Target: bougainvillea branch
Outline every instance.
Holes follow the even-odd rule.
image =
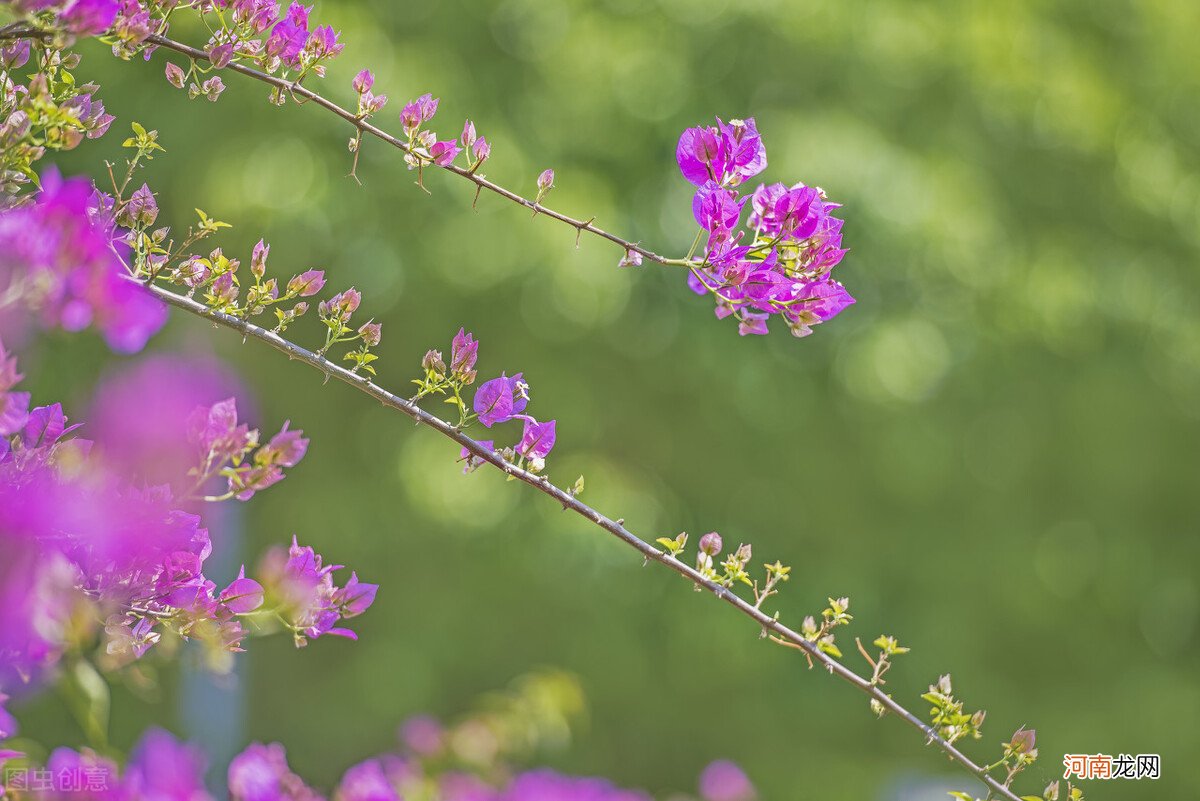
[[[73,4],[58,12],[32,15],[29,27],[7,29],[7,35],[51,42],[46,49],[48,75],[58,74],[57,47],[77,33],[101,34],[116,55],[125,59],[162,48],[188,57],[186,68],[168,60],[164,71],[167,82],[195,97],[216,101],[226,88],[218,72],[230,70],[272,86],[271,103],[316,104],[355,126],[355,134],[347,144],[354,157],[349,175],[356,180],[364,135],[375,137],[398,149],[423,190],[425,167],[440,167],[476,184],[476,201],[484,189],[576,229],[576,245],[585,231],[622,247],[619,267],[637,267],[646,260],[682,268],[691,291],[714,298],[717,318],[733,317],[742,336],[768,334],[768,321],[777,314],[795,337],[802,337],[855,302],[853,296],[830,273],[847,252],[842,246],[842,220],[832,214],[840,205],[829,201],[823,190],[803,184],[762,184],[744,195],[741,186],[767,168],[767,152],[754,119],[716,120],[717,126],[687,128],[679,139],[675,156],[684,178],[695,187],[691,210],[700,230],[685,257],[671,259],[595,226],[595,218],[576,219],[541,203],[556,183],[553,168],[539,173],[533,200],[489,180],[479,170],[491,156],[492,147],[467,119],[458,138],[442,139],[427,125],[436,114],[440,100],[427,93],[405,104],[399,116],[403,139],[369,122],[387,103],[387,95],[374,93],[375,79],[370,70],[360,70],[351,82],[358,99],[354,112],[302,84],[309,75],[325,75],[326,63],[344,50],[338,34],[326,25],[309,30],[309,9],[294,1],[282,17],[276,7],[245,0],[230,4],[128,4],[119,10],[101,0],[105,13],[85,14]],[[24,103],[6,127],[22,141],[7,168],[15,180],[34,181],[31,165],[55,139],[29,135],[54,120],[40,111],[38,103]],[[81,136],[72,121],[87,115],[70,110],[75,104],[93,112],[83,130],[91,137],[101,135],[113,118],[87,92],[77,91],[64,71],[63,81],[37,88],[55,90],[67,103],[61,147],[72,148]],[[197,12],[212,34],[203,49],[167,37],[168,17],[183,7]],[[5,67],[28,59],[27,48],[6,51]],[[742,215],[748,205],[751,213],[744,229]]]
[[[350,323],[364,297],[352,287],[318,301],[326,280],[323,269],[268,278],[269,244],[260,239],[239,277],[240,260],[216,248],[204,255],[195,246],[229,225],[197,209],[198,221],[185,230],[158,224],[159,204],[150,185],[133,182],[135,172],[164,151],[156,133],[134,121],[122,147],[133,151],[123,173],[107,166],[111,188],[33,168],[44,155],[105,135],[114,119],[96,96],[97,85],[75,80],[80,55],[67,51],[78,36],[98,37],[123,59],[167,49],[188,59],[165,64],[166,81],[195,99],[217,100],[225,88],[219,72],[232,71],[269,85],[272,104],[318,105],[353,126],[351,176],[357,180],[358,157],[365,135],[397,148],[422,189],[424,168],[441,167],[500,197],[575,228],[621,246],[623,268],[651,262],[681,267],[691,290],[715,297],[717,318],[734,317],[741,335],[764,334],[774,314],[799,338],[855,301],[830,272],[843,258],[840,218],[823,190],[802,183],[743,185],[768,167],[766,150],[753,117],[683,130],[674,155],[681,174],[693,186],[692,211],[699,230],[685,258],[668,258],[542,204],[555,185],[554,169],[541,171],[532,200],[488,180],[479,170],[493,151],[469,119],[457,138],[441,139],[429,126],[440,100],[427,93],[405,104],[399,115],[404,136],[395,136],[368,121],[387,104],[369,69],[354,75],[355,111],[303,86],[345,48],[330,25],[310,26],[310,8],[294,1],[285,10],[274,0],[2,0],[27,20],[1,30],[0,81],[10,88],[0,100],[0,254],[10,281],[0,307],[13,313],[18,327],[95,328],[116,352],[137,352],[164,323],[169,305],[260,340],[458,442],[467,473],[486,463],[535,488],[638,551],[750,617],[770,641],[802,652],[810,668],[821,666],[866,694],[875,715],[898,715],[988,788],[987,797],[1020,801],[1010,788],[1014,777],[1037,759],[1034,731],[1017,730],[996,763],[977,765],[955,743],[980,736],[985,713],[966,711],[944,675],[920,697],[931,705],[928,724],[882,690],[894,658],[909,651],[886,634],[873,641],[877,655],[855,640],[870,670],[861,674],[844,665],[834,630],[851,622],[848,598],[830,598],[828,607],[793,630],[762,607],[789,578],[790,568],[777,561],[752,577],[750,544],[726,550],[717,531],[699,537],[694,568],[682,561],[688,534],[648,542],[580,500],[584,478],[564,490],[543,473],[557,438],[557,420],[538,420],[527,412],[531,388],[521,372],[481,381],[469,403],[464,391],[477,379],[478,340],[460,328],[446,360],[437,349],[426,352],[415,396],[406,399],[374,383],[382,323]],[[123,605],[105,630],[111,645],[138,658],[157,641],[156,623],[177,619],[178,635],[189,638],[198,624],[215,620],[221,653],[239,650],[242,616],[269,613],[294,633],[297,645],[324,634],[355,636],[334,624],[369,607],[376,588],[352,576],[344,588],[335,586],[319,556],[297,544],[265,561],[260,582],[241,573],[223,592],[197,573],[208,548],[199,536],[193,551],[154,565],[157,595]],[[181,503],[243,500],[277,482],[303,457],[308,440],[287,425],[265,445],[238,419],[232,398],[188,418],[203,459],[189,470]],[[9,391],[20,379],[14,360],[0,357],[1,439],[17,468],[31,464],[31,453],[56,458],[67,420],[57,405],[29,411],[27,393]],[[196,13],[211,35],[202,50],[166,37],[169,17],[185,9]],[[325,332],[323,344],[311,351],[284,337],[289,327],[310,310],[310,301]],[[487,428],[522,420],[521,440],[504,448],[465,433],[472,422]],[[293,782],[280,753],[269,750],[239,756],[229,774],[235,801],[248,801],[237,780],[245,760],[263,759],[279,768],[280,781]],[[436,395],[459,411],[453,423],[421,408],[421,401]],[[290,603],[286,589],[298,576],[303,603]],[[278,323],[271,331],[251,321],[270,311]],[[0,697],[0,741],[12,734]],[[1043,801],[1058,801],[1058,784],[1045,790]],[[752,602],[734,591],[740,583],[753,590]],[[331,362],[335,349],[351,368]],[[29,77],[16,72],[29,63],[36,69]]]
[[[612,519],[577,498],[575,493],[554,484],[546,477],[512,464],[486,444],[469,437],[454,425],[423,409],[414,402],[382,387],[363,375],[337,365],[322,355],[304,348],[273,332],[245,320],[213,310],[199,302],[157,286],[148,286],[151,292],[169,305],[240,333],[243,337],[260,340],[296,361],[302,362],[331,377],[345,382],[386,406],[407,415],[417,423],[431,428],[459,444],[473,459],[489,463],[509,476],[530,485],[641,553],[645,560],[658,562],[736,609],[756,622],[764,633],[803,652],[810,662],[820,666],[870,697],[873,708],[896,716],[922,733],[928,743],[937,746],[954,762],[980,780],[997,796],[1012,801],[1021,801],[1020,797],[988,773],[987,768],[975,762],[935,729],[883,691],[878,682],[859,674],[828,654],[808,637],[790,628],[762,610],[669,553],[655,547],[626,528],[621,519]]]
[[[452,164],[437,166],[474,183],[479,191],[487,190],[539,214],[569,225],[581,234],[585,232],[605,239],[628,251],[637,253],[655,262],[666,265],[686,265],[686,260],[669,258],[600,228],[590,220],[577,219],[521,195],[487,179],[473,170]],[[229,62],[223,69],[235,72],[287,92],[295,98],[317,105],[338,116],[358,129],[408,154],[413,151],[406,142],[371,123],[361,115],[343,107],[309,88],[236,62]],[[209,55],[204,51],[161,35],[151,35],[146,42],[176,52],[195,60],[209,62]]]

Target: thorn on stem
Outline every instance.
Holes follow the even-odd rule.
[[[576,240],[575,245],[577,250],[580,245],[580,239],[583,231],[591,225],[595,221],[595,216],[592,217],[576,226],[577,230]]]

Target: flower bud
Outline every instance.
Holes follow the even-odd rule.
[[[715,556],[721,552],[723,545],[722,539],[718,533],[714,531],[706,534],[701,537],[699,543],[699,548],[702,553],[711,556]]]
[[[435,142],[430,148],[430,156],[438,166],[449,166],[456,158],[461,150],[455,141],[451,140]]]
[[[473,148],[474,158],[477,163],[481,163],[487,160],[490,156],[491,148],[485,137],[480,137],[475,143]]]
[[[364,95],[370,91],[373,86],[374,78],[370,70],[365,69],[356,74],[352,81],[352,85],[355,91],[360,95]]]
[[[743,565],[747,564],[750,561],[752,553],[752,549],[750,544],[740,544],[734,555],[736,560]]]
[[[420,125],[420,112],[415,102],[410,102],[404,106],[400,114],[400,121],[405,132],[410,136],[416,132]]]
[[[553,186],[555,175],[553,169],[545,169],[539,176],[537,180],[537,185],[539,192],[544,194],[547,191]]]
[[[403,107],[400,117],[401,122],[406,134],[412,136],[416,133],[422,124],[432,119],[438,108],[439,100],[426,93],[416,100],[410,102]]]
[[[1010,746],[1012,750],[1018,753],[1028,753],[1034,750],[1036,746],[1036,730],[1030,730],[1022,727],[1015,732],[1010,742]],[[983,724],[981,719],[977,726]]]
[[[204,82],[200,88],[209,101],[214,103],[225,89],[225,86],[220,76],[213,76]]]
[[[318,293],[323,287],[325,283],[324,273],[320,270],[309,270],[291,278],[287,285],[287,293],[292,294],[297,294],[302,297],[309,297]]]
[[[637,267],[641,266],[643,262],[643,258],[640,252],[628,249],[618,263],[618,267]]]
[[[442,377],[446,372],[446,366],[443,360],[442,353],[431,348],[424,356],[422,362],[422,367],[425,371]]]
[[[116,220],[120,225],[131,228],[137,225],[148,227],[152,225],[158,216],[158,207],[152,192],[146,183],[140,188],[134,191],[128,200],[117,213]]]
[[[12,42],[0,48],[0,64],[7,70],[19,69],[28,62],[30,55],[30,44],[28,40],[21,39]]]
[[[226,272],[219,276],[213,283],[211,289],[211,294],[216,301],[223,304],[231,304],[237,301],[238,295],[238,288],[234,280],[233,272]]]
[[[191,256],[179,266],[178,271],[185,284],[193,289],[201,285],[207,281],[211,274],[211,269],[199,256]]]
[[[381,337],[381,323],[369,322],[363,325],[358,329],[358,333],[364,344],[369,347],[373,347],[379,344]]]
[[[386,104],[388,99],[386,95],[375,95],[370,92],[365,92],[362,97],[362,104],[363,110],[369,113],[375,113],[381,110]]]
[[[460,140],[463,148],[468,149],[473,146],[477,139],[477,135],[475,127],[471,120],[466,120]]]
[[[214,68],[221,69],[228,65],[233,55],[233,45],[230,43],[224,43],[210,48],[207,53],[209,61]]]
[[[253,249],[250,267],[252,274],[257,278],[261,279],[265,272],[266,261],[269,254],[270,246],[260,239]]]
[[[27,113],[22,110],[16,110],[10,114],[8,118],[0,127],[0,144],[11,146],[23,138],[31,129],[32,123]]]
[[[343,292],[336,298],[338,306],[342,311],[347,319],[358,308],[361,302],[361,293],[352,287]]]
[[[456,375],[464,377],[472,373],[477,360],[479,343],[473,336],[473,334],[465,332],[465,329],[460,327],[460,331],[455,336],[452,341],[451,368]]]

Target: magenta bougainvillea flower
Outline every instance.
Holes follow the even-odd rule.
[[[530,416],[524,416],[524,427],[522,437],[516,449],[518,454],[526,458],[543,460],[547,457],[554,446],[556,437],[556,420],[540,423]]]
[[[35,684],[59,659],[67,641],[68,621],[78,637],[82,626],[103,621],[102,650],[117,663],[143,657],[167,632],[204,643],[214,655],[239,650],[245,633],[240,617],[259,611],[269,591],[275,603],[291,603],[279,611],[294,614],[292,628],[299,640],[328,633],[353,637],[350,631],[332,629],[337,620],[359,616],[372,605],[378,587],[361,581],[354,572],[344,587],[334,586],[330,575],[338,566],[322,567],[321,557],[294,544],[278,570],[266,571],[269,587],[242,571],[222,589],[204,573],[213,546],[199,516],[186,511],[170,485],[128,484],[119,459],[97,457],[57,403],[5,415],[5,433],[0,436],[0,694]],[[228,480],[230,498],[252,492],[282,477],[282,468],[296,464],[304,455],[308,441],[286,425],[264,445],[258,445],[258,433],[239,421],[235,402],[230,399],[197,410],[187,425],[195,466],[190,476],[198,487],[219,474]],[[13,403],[20,377],[15,360],[5,354],[0,360],[4,406],[21,410],[29,404],[24,396]],[[92,614],[79,616],[89,606]]]
[[[0,437],[11,435],[23,429],[27,420],[31,393],[12,390],[24,378],[17,370],[17,359],[6,352],[2,341],[0,341]],[[7,447],[0,444],[0,448]]]
[[[758,797],[753,785],[742,769],[736,763],[726,760],[718,760],[708,765],[701,774],[699,781],[699,792],[704,801],[753,801]]]
[[[716,127],[686,129],[681,136],[676,151],[677,161],[686,179],[698,187],[710,181],[726,186],[735,186],[761,172],[767,165],[765,148],[758,133],[754,118],[744,121],[736,120],[726,123],[718,119]]]
[[[693,215],[699,225],[706,230],[711,232],[720,229],[731,231],[737,227],[745,199],[739,201],[734,195],[713,181],[708,181],[699,188],[693,199]]]
[[[228,785],[231,798],[236,801],[321,801],[321,796],[307,786],[299,776],[292,772],[288,765],[284,747],[277,743],[268,744],[253,743],[232,761],[228,770]]]
[[[400,120],[403,128],[409,136],[415,135],[422,125],[432,120],[436,113],[440,102],[438,98],[433,98],[431,94],[427,93],[422,95],[417,99],[406,104],[402,109],[400,115]]]
[[[60,19],[67,29],[73,33],[83,36],[97,35],[106,31],[116,19],[119,6],[117,0],[76,0],[67,5],[66,9],[60,14]]]
[[[244,501],[282,480],[285,468],[295,466],[306,454],[309,440],[302,436],[302,431],[289,429],[290,421],[286,421],[280,431],[264,445],[259,445],[259,431],[239,422],[235,398],[228,398],[211,406],[196,408],[187,420],[188,441],[195,447],[196,465],[189,474],[198,486],[203,486],[211,478],[219,476],[226,480],[229,496]]]
[[[429,149],[430,156],[438,166],[447,166],[452,163],[462,150],[455,140],[445,140],[435,142]]]
[[[339,621],[360,615],[373,604],[379,585],[361,582],[354,572],[344,587],[338,587],[333,582],[332,574],[341,569],[342,565],[325,565],[321,556],[308,546],[299,546],[294,536],[293,543],[285,553],[281,548],[274,548],[265,555],[259,571],[268,597],[283,617],[289,621],[297,646],[303,646],[310,640],[326,635],[358,639],[353,631],[336,625]]]
[[[294,66],[299,63],[300,56],[309,40],[308,23],[309,9],[297,2],[293,2],[284,17],[273,28],[265,46],[267,55],[278,57],[284,64]]]
[[[496,424],[509,420],[523,412],[529,400],[529,385],[524,382],[522,373],[518,373],[512,377],[508,377],[504,374],[481,385],[474,396],[473,407],[481,424],[489,428]]]
[[[353,766],[345,772],[338,787],[336,797],[342,801],[403,801],[396,787],[396,782],[390,777],[382,759],[370,759]]]
[[[0,287],[24,280],[37,289],[26,298],[35,318],[48,326],[57,326],[73,332],[95,326],[113,350],[126,353],[138,352],[166,321],[167,308],[130,277],[117,256],[123,246],[112,242],[100,222],[104,207],[92,204],[93,189],[86,179],[63,180],[51,169],[42,177],[42,188],[35,203],[0,214]],[[144,218],[158,213],[151,193],[138,190],[137,214]]]
[[[715,296],[717,318],[735,317],[742,335],[766,335],[770,318],[779,315],[795,336],[807,336],[815,325],[828,320],[855,301],[842,285],[829,276],[846,252],[841,246],[842,221],[831,214],[839,205],[827,201],[822,190],[801,183],[790,187],[781,183],[758,186],[749,196],[740,194],[739,185],[763,171],[767,164],[765,147],[754,120],[724,122],[718,118],[716,126],[689,128],[681,134],[675,155],[683,177],[696,186],[692,211],[698,225],[708,233],[702,258],[689,263],[688,284],[695,292]],[[752,207],[747,230],[740,230],[742,210],[748,201]],[[749,244],[741,244],[749,232]]]
[[[170,353],[145,357],[106,374],[95,392],[86,416],[88,433],[104,461],[133,483],[171,484],[177,498],[184,497],[195,484],[195,476],[189,479],[188,472],[197,466],[196,446],[189,443],[185,422],[198,406],[208,407],[222,399],[237,395],[239,408],[253,408],[239,380],[228,368],[214,358]]]
[[[127,798],[156,799],[189,799],[193,801],[206,801],[211,798],[206,789],[204,780],[207,760],[204,754],[195,746],[181,742],[168,732],[159,728],[151,728],[145,732],[133,750],[119,784]]]
[[[475,365],[477,361],[479,344],[472,334],[465,332],[465,328],[461,328],[452,341],[450,371],[468,384],[473,382],[475,375]]]

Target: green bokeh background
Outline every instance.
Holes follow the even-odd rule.
[[[343,30],[347,48],[320,87],[347,103],[351,74],[368,65],[391,102],[381,118],[393,130],[401,101],[428,90],[443,98],[434,128],[449,137],[468,115],[494,145],[487,176],[528,194],[543,167],[558,172],[551,204],[667,253],[683,254],[693,237],[688,188],[673,164],[677,132],[715,116],[756,116],[769,152],[766,180],[816,182],[845,205],[847,256],[839,274],[860,302],[810,338],[741,338],[670,268],[616,269],[619,250],[485,195],[473,213],[468,184],[431,172],[422,193],[396,152],[369,140],[359,165],[362,187],[348,179],[350,127],[313,107],[270,107],[264,86],[231,76],[220,103],[190,102],[162,78],[163,61],[118,63],[93,44],[83,50],[111,113],[158,129],[169,152],[147,174],[171,223],[185,225],[195,205],[236,225],[220,244],[243,259],[261,234],[272,244],[271,265],[282,273],[321,266],[335,285],[362,288],[365,314],[384,321],[381,382],[402,391],[427,347],[444,347],[461,324],[481,338],[481,374],[525,371],[539,416],[558,418],[559,443],[548,470],[562,484],[586,475],[586,499],[648,538],[715,529],[795,568],[777,607],[791,623],[846,593],[863,639],[888,631],[914,650],[891,672],[890,691],[923,712],[918,693],[946,670],[969,705],[989,709],[985,739],[968,750],[985,761],[1017,725],[1036,726],[1043,758],[1024,791],[1060,776],[1062,753],[1161,753],[1164,777],[1156,784],[1087,784],[1089,797],[1193,798],[1200,790],[1200,681],[1197,461],[1200,361],[1197,256],[1200,251],[1200,6],[1174,0],[974,3],[625,0],[403,3],[321,2],[314,14]],[[326,787],[353,761],[391,745],[395,723],[418,710],[448,715],[532,668],[550,664],[578,673],[592,705],[589,724],[553,765],[664,793],[692,787],[700,766],[720,755],[740,761],[768,798],[892,798],[901,784],[946,778],[963,790],[973,785],[896,721],[875,721],[862,697],[771,644],[734,611],[689,587],[532,491],[485,471],[463,478],[447,441],[260,346],[176,314],[151,351],[214,348],[255,387],[265,428],[289,417],[313,438],[308,457],[286,482],[244,507],[249,555],[295,534],[384,587],[355,644],[322,641],[297,654],[283,639],[254,643],[244,659],[249,737],[286,742],[294,767]],[[34,390],[84,403],[90,386],[116,359],[82,336],[43,343],[27,364]],[[65,170],[98,174],[101,159],[118,157],[119,133],[62,159]],[[118,738],[132,739],[141,712],[117,710]],[[295,333],[316,342],[315,320]]]

